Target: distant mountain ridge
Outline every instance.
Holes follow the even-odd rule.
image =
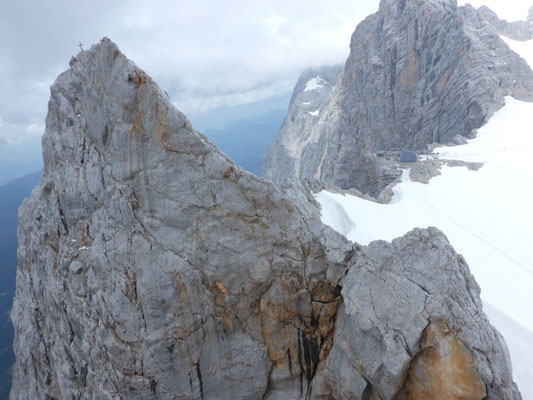
[[[502,35],[514,40],[524,41],[533,39],[533,6],[529,9],[527,17],[525,20],[508,22],[508,21],[501,19],[489,8],[485,6],[481,6],[478,10],[489,23]]]
[[[264,161],[263,176],[278,184],[288,175],[298,175],[301,153],[312,138],[313,129],[328,102],[343,66],[337,66],[326,66],[308,69],[301,74],[293,91],[288,112],[276,138]]]
[[[25,176],[43,168],[41,152],[41,143],[39,138],[25,141],[20,143],[10,144],[0,144],[0,186],[5,185],[17,179]]]

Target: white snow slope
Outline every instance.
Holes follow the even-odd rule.
[[[322,87],[323,85],[324,80],[319,76],[318,76],[311,79],[307,82],[303,91],[310,91],[315,90]]]
[[[435,149],[435,157],[483,163],[483,167],[477,171],[462,167],[442,167],[440,176],[432,178],[428,184],[410,181],[408,171],[403,173],[402,182],[394,188],[394,195],[390,204],[383,205],[352,196],[323,191],[315,196],[322,206],[322,221],[355,242],[365,245],[374,240],[381,239],[389,241],[417,227],[436,226],[444,232],[455,249],[465,257],[471,270],[480,286],[484,309],[492,323],[505,336],[513,364],[513,376],[525,400],[533,400],[533,298],[533,103],[521,102],[508,96],[505,106],[495,114],[486,125],[479,129],[477,137],[465,145]]]

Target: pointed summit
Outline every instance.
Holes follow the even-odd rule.
[[[51,89],[52,94],[48,119],[48,129],[50,134],[45,137],[44,150],[45,168],[49,168],[57,162],[69,162],[68,157],[79,150],[67,147],[66,152],[60,159],[54,159],[53,149],[48,146],[49,142],[55,140],[54,131],[79,134],[80,130],[85,134],[87,139],[96,145],[99,150],[110,148],[119,152],[125,151],[125,144],[133,139],[130,133],[154,142],[158,141],[161,146],[172,150],[177,144],[179,130],[192,131],[191,125],[185,116],[174,108],[165,92],[160,89],[148,75],[122,54],[116,44],[105,37],[97,44],[73,57],[70,62],[70,69],[59,76]],[[139,158],[136,162],[128,165],[129,171],[123,171],[121,175],[130,175],[137,169],[145,168],[147,160]],[[201,142],[199,136],[196,141]]]
[[[203,135],[193,130],[187,118],[173,107],[167,95],[107,38],[71,59],[70,69],[61,74],[52,86],[43,149],[45,168],[43,179],[20,209],[18,279],[12,317],[16,330],[12,399],[69,398],[206,398],[231,399],[262,398],[269,392],[297,391],[304,376],[309,386],[319,361],[316,357],[304,365],[299,347],[302,339],[316,356],[331,340],[334,318],[340,299],[338,282],[346,272],[354,246],[320,223],[317,205],[302,193],[297,201],[286,201],[272,184],[240,169]],[[294,366],[294,377],[278,370],[289,363]]]

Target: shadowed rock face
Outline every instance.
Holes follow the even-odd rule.
[[[317,179],[324,183],[336,185],[343,189],[355,188],[376,197],[396,176],[383,168],[374,154],[379,151],[408,149],[421,150],[431,143],[447,143],[457,135],[468,137],[502,106],[506,95],[529,101],[533,99],[533,74],[528,65],[501,40],[498,33],[482,14],[470,6],[457,7],[454,0],[382,0],[378,11],[359,24],[352,36],[350,54],[329,101],[310,132],[299,132],[302,136],[311,137],[294,163],[299,167],[294,171],[285,164],[270,166],[302,178]],[[275,174],[266,169],[265,176],[275,178]],[[273,181],[279,186],[284,180],[278,178]],[[284,150],[279,148],[273,148],[271,154]],[[270,159],[282,159],[276,153]],[[279,135],[288,135],[283,129]]]
[[[285,199],[272,184],[240,169],[201,134],[193,130],[185,115],[173,108],[166,94],[107,38],[71,60],[71,68],[58,77],[52,88],[43,147],[45,165],[44,178],[19,210],[17,291],[12,312],[16,333],[12,399],[71,398],[186,399],[337,399],[404,398],[410,377],[421,375],[412,366],[426,346],[420,341],[432,317],[444,321],[464,348],[476,379],[481,377],[489,399],[520,399],[511,379],[511,367],[504,343],[485,318],[479,299],[479,290],[462,259],[452,249],[443,235],[434,229],[414,231],[391,244],[377,243],[362,250],[320,223],[318,210],[306,188],[294,182]]]

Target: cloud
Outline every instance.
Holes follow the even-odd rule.
[[[197,111],[191,98],[203,97],[212,105],[216,99],[241,91],[262,94],[257,88],[275,87],[281,90],[280,82],[289,78],[294,81],[301,70],[311,66],[324,64],[343,63],[348,53],[350,36],[358,21],[377,8],[377,0],[366,2],[374,6],[364,6],[365,2],[335,0],[327,3],[320,1],[285,1],[253,2],[241,0],[235,0],[231,2],[199,1],[185,9],[177,7],[160,7],[159,3],[141,3],[140,9],[132,8],[117,34],[113,36],[123,51],[146,69],[187,112]]]
[[[44,132],[45,126],[44,124],[31,124],[27,126],[26,130],[29,134],[41,136]]]
[[[0,106],[4,123],[0,127],[0,138],[9,143],[37,139],[45,117],[50,85],[59,73],[68,68],[68,60],[79,51],[77,45],[80,40],[87,48],[106,35],[116,42],[124,53],[149,73],[169,94],[178,108],[188,114],[222,106],[233,106],[263,99],[291,91],[299,73],[307,67],[344,62],[348,54],[350,37],[358,21],[378,9],[379,0],[270,0],[266,2],[239,0],[224,2],[213,0],[197,0],[193,2],[127,0],[79,2],[19,0],[4,4],[0,16],[0,86],[2,90]],[[511,20],[524,19],[531,1],[467,0],[476,6],[487,4],[503,18]]]

